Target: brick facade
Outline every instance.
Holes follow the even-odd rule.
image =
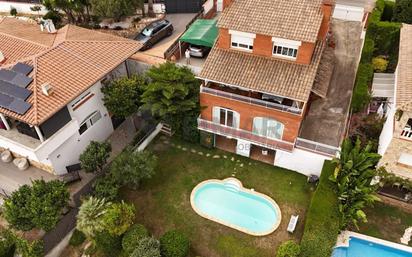
[[[223,98],[203,93],[200,94],[200,104],[202,107],[201,117],[206,120],[213,121],[213,107],[216,106],[225,108],[233,110],[240,114],[240,123],[239,128],[248,131],[252,131],[253,122],[253,118],[258,117],[265,117],[274,119],[284,124],[285,130],[284,128],[283,136],[282,140],[292,142],[295,140],[298,135],[299,130],[302,119],[302,116],[292,114],[262,107]]]
[[[298,55],[296,59],[296,63],[303,64],[310,64],[314,52],[315,46],[315,44],[314,43],[302,42],[302,44],[299,48],[298,53]]]

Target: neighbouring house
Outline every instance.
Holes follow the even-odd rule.
[[[42,5],[40,0],[0,0],[0,12],[6,13],[8,14],[12,8],[15,8],[18,14],[24,14],[39,15],[37,14],[43,15],[47,13],[47,9]],[[38,11],[34,11],[30,9],[33,7],[35,6],[39,6],[42,8]]]
[[[209,133],[216,147],[282,167],[293,169],[306,174],[319,174],[324,161],[336,155],[338,145],[330,146],[299,138],[302,122],[313,100],[325,96],[328,89],[329,82],[326,77],[322,83],[321,61],[326,51],[330,21],[335,2],[327,0],[280,0],[272,1],[258,0],[254,1],[242,0],[217,0],[221,5],[218,9],[223,9],[218,23],[219,33],[217,42],[208,57],[199,76],[202,81],[200,92],[200,103],[203,108],[198,121],[198,127],[201,131]]]
[[[378,153],[382,155],[379,165],[385,167],[387,171],[391,172],[401,177],[412,179],[412,61],[412,25],[402,24],[400,36],[399,55],[398,65],[395,74],[394,90],[389,91],[395,94],[390,99],[387,109],[387,118],[380,136]]]
[[[82,28],[72,25],[68,25],[56,31],[43,29],[36,23],[12,18],[0,18],[0,119],[0,149],[11,151],[14,157],[23,157],[29,160],[31,165],[56,175],[66,174],[66,167],[78,163],[80,154],[92,140],[103,141],[110,136],[119,120],[109,114],[103,103],[101,89],[103,82],[121,76],[128,75],[128,59],[140,49],[140,44],[134,41]]]

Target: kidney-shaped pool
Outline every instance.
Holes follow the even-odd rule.
[[[281,219],[281,213],[279,208],[275,201],[266,195],[244,188],[239,180],[233,178],[229,178],[224,180],[208,180],[201,183],[194,188],[191,194],[191,204],[196,213],[203,217],[251,235],[260,236],[268,235],[276,230],[280,223]]]

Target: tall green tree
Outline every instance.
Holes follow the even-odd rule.
[[[200,84],[190,69],[186,67],[179,67],[172,63],[168,62],[157,66],[153,66],[146,74],[149,79],[149,82],[145,89],[145,92],[141,95],[141,100],[145,107],[151,110],[152,114],[161,120],[170,124],[175,131],[180,131],[183,118],[188,115],[197,116],[192,113],[199,113],[200,108],[198,103],[199,101],[199,92]]]
[[[112,18],[116,21],[120,21],[124,17],[136,14],[136,10],[140,5],[139,0],[90,0],[93,13],[103,18]]]
[[[103,167],[107,162],[108,157],[109,158],[111,150],[111,146],[110,143],[106,142],[101,142],[91,141],[90,143],[84,151],[80,156],[79,159],[80,159],[81,167],[87,172],[93,172],[97,171],[98,172],[102,171]]]
[[[129,204],[123,202],[119,203],[114,203],[109,206],[106,211],[102,217],[103,222],[106,231],[108,231],[112,235],[119,236],[125,233],[133,223],[135,216],[135,209],[134,205]]]
[[[65,13],[70,23],[76,23],[81,22],[79,23],[89,22],[90,18],[89,12],[90,4],[88,0],[42,0],[42,4],[50,11],[61,11]]]
[[[357,227],[359,222],[367,222],[366,214],[364,213],[363,209],[368,206],[373,205],[374,202],[379,201],[376,192],[378,185],[373,185],[372,182],[377,175],[376,166],[381,157],[379,154],[372,152],[372,145],[370,142],[367,146],[363,147],[359,138],[354,144],[350,139],[345,139],[341,147],[340,158],[336,158],[332,161],[337,165],[333,174],[330,179],[337,184],[337,194],[340,202],[339,206],[339,210],[341,214],[341,222],[342,228],[346,228],[347,226],[352,224]]]
[[[147,179],[152,177],[155,173],[155,168],[157,164],[157,157],[149,151],[136,152],[128,150],[120,154],[112,163],[110,169],[111,174],[115,179],[119,183],[123,185],[127,185],[135,189],[137,189],[143,179]]]
[[[412,1],[410,0],[396,0],[395,8],[394,9],[393,20],[397,22],[401,22],[405,23],[412,24]]]
[[[113,81],[109,84],[103,87],[102,90],[104,96],[103,100],[105,105],[109,111],[116,116],[125,118],[137,112],[141,104],[140,99],[140,95],[142,94],[145,82],[145,79],[141,76],[136,75],[129,78],[125,77]]]

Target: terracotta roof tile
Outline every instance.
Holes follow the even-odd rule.
[[[318,33],[320,28],[323,17],[323,13],[321,8],[322,0],[234,0],[230,6],[224,10],[218,22],[218,26],[229,29],[246,32],[266,35],[293,40],[316,43]]]
[[[321,57],[324,48],[323,43],[318,42],[310,65],[304,65],[269,57],[263,57],[250,54],[239,51],[227,49],[214,48],[209,55],[204,65],[199,77],[203,79],[219,82],[224,84],[237,86],[290,98],[301,101],[307,101],[313,85]]]
[[[412,111],[412,25],[402,24],[400,36],[399,54],[399,58],[397,72],[398,72],[397,76],[396,97],[397,108],[403,109],[405,111]]]

